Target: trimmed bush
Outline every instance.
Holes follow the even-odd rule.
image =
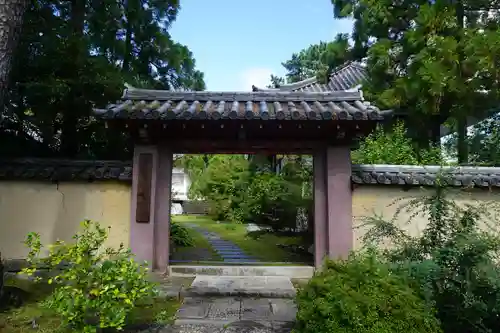
[[[189,247],[194,245],[194,241],[192,236],[187,228],[177,223],[173,222],[171,222],[170,229],[170,236],[172,241],[174,245],[182,247]]]
[[[347,333],[400,333],[428,333],[441,332],[439,321],[435,317],[433,309],[428,306],[426,302],[417,295],[404,278],[391,272],[388,265],[373,254],[352,256],[347,261],[327,262],[322,272],[314,276],[306,286],[299,291],[297,298],[298,307],[296,333],[320,333],[324,332]]]

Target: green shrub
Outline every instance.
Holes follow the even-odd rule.
[[[213,155],[207,160],[202,156],[189,156],[185,155],[182,163],[191,178],[190,196],[202,198],[208,203],[210,215],[216,220],[238,223],[253,223],[270,226],[277,230],[294,227],[298,208],[306,208],[308,202],[304,197],[311,197],[310,181],[312,173],[311,166],[305,166],[301,159],[293,158],[283,165],[283,169],[279,175],[270,169],[268,165],[259,158],[253,158],[251,162],[243,155]]]
[[[495,332],[500,326],[500,268],[497,263],[500,247],[500,240],[494,233],[487,230],[489,214],[493,215],[498,209],[498,204],[491,201],[473,206],[460,206],[446,196],[446,179],[444,175],[431,194],[407,201],[400,205],[397,215],[391,222],[378,218],[370,218],[369,222],[374,226],[367,234],[366,241],[378,242],[388,238],[395,244],[395,248],[387,250],[385,254],[391,264],[395,273],[408,276],[410,284],[431,304],[437,309],[437,316],[442,324],[443,330],[450,333]],[[428,223],[420,237],[413,237],[395,226],[394,222],[400,213],[413,217],[423,212],[429,216]],[[495,228],[498,224],[494,221],[491,227]],[[481,220],[484,227],[478,227]]]
[[[432,333],[441,331],[439,322],[434,315],[433,311],[407,284],[406,280],[398,275],[392,274],[387,264],[379,260],[375,254],[352,256],[347,261],[327,262],[322,272],[314,276],[306,286],[299,291],[297,298],[298,307],[296,333],[319,333],[323,332],[348,333],[354,332],[361,333]]]
[[[443,165],[444,163],[440,148],[432,146],[428,149],[422,149],[416,150],[411,139],[407,135],[404,122],[398,121],[393,126],[390,132],[384,130],[382,125],[378,126],[375,131],[362,140],[358,149],[351,154],[352,162],[358,164],[382,164],[405,165]]]
[[[243,219],[248,222],[252,222],[257,224],[271,227],[275,230],[282,230],[288,228],[296,228],[297,208],[306,206],[306,200],[302,198],[301,186],[292,181],[286,180],[282,175],[266,172],[260,172],[255,175],[242,195],[244,199],[240,200],[241,204]]]
[[[170,238],[174,245],[182,247],[189,247],[194,245],[194,240],[189,230],[185,227],[179,224],[180,223],[171,222],[170,229]]]
[[[39,234],[29,233],[25,242],[30,250],[28,258],[32,268],[24,269],[22,273],[32,275],[39,264],[46,265],[53,270],[52,276],[47,278],[48,284],[57,284],[54,293],[44,302],[43,306],[49,308],[59,315],[63,323],[74,331],[88,333],[95,332],[100,328],[110,328],[119,330],[124,327],[131,312],[139,301],[154,295],[154,286],[146,277],[147,269],[136,263],[132,258],[132,254],[121,245],[118,249],[102,248],[107,236],[107,231],[94,222],[86,220],[82,224],[82,230],[73,237],[73,242],[67,244],[61,241],[49,246],[49,256],[41,260],[40,255],[42,248]]]

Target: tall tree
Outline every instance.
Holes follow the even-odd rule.
[[[17,138],[29,138],[37,144],[26,144],[24,139],[16,139],[27,148],[22,154],[76,158],[99,158],[126,159],[130,157],[130,142],[126,134],[107,129],[90,115],[92,107],[101,106],[119,99],[125,82],[145,88],[204,90],[203,74],[197,70],[193,56],[187,47],[173,41],[167,30],[179,11],[178,0],[161,1],[157,0],[91,1],[34,0],[27,10],[23,30],[12,68],[12,84],[9,93],[8,107],[14,116],[5,132]],[[0,145],[0,153],[13,153],[20,150],[7,145]]]
[[[412,123],[417,127],[422,144],[426,145],[429,137],[437,140],[440,125],[449,120],[458,132],[458,157],[460,162],[468,162],[465,133],[467,116],[480,116],[494,104],[498,102],[500,34],[498,34],[498,16],[493,16],[483,10],[494,6],[493,1],[481,0],[416,0],[332,0],[336,18],[350,17],[355,20],[353,37],[354,41],[353,53],[359,58],[367,57],[369,78],[364,90],[371,99],[384,107],[402,110],[410,114]]]
[[[0,107],[3,108],[5,95],[7,92],[11,67],[12,59],[14,51],[17,46],[23,21],[24,13],[29,2],[26,0],[5,0],[0,2]]]
[[[279,78],[273,75],[271,77],[271,86],[282,84],[286,81],[288,83],[293,83],[316,76],[321,81],[326,81],[331,71],[342,64],[351,59],[350,46],[347,34],[338,34],[332,42],[321,42],[317,44],[313,44],[297,53],[292,54],[291,58],[281,64],[286,70],[285,79]]]

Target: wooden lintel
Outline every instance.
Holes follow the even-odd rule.
[[[326,147],[327,143],[319,141],[278,141],[274,140],[270,141],[232,141],[210,140],[205,141],[199,140],[182,140],[174,142],[168,142],[169,147],[177,153],[194,154],[200,153],[209,154],[242,154],[265,153],[274,154],[278,153],[289,154],[309,154],[322,147]]]

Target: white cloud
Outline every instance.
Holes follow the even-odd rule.
[[[240,78],[239,83],[238,90],[243,91],[250,91],[253,84],[258,87],[266,87],[270,82],[270,78],[271,74],[278,74],[271,69],[267,68],[260,68],[256,67],[254,68],[249,68],[242,71],[239,77]]]

